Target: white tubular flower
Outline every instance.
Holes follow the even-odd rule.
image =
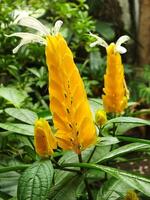
[[[94,34],[90,33],[91,36],[97,39],[96,41],[90,44],[90,47],[94,47],[94,46],[98,45],[102,46],[106,48],[108,47],[108,45],[105,41],[105,40],[98,36]]]
[[[122,36],[117,40],[117,41],[115,45],[115,52],[117,52],[121,54],[123,54],[127,52],[126,48],[125,48],[122,46],[121,45],[126,42],[130,39],[130,37],[126,35]],[[105,41],[105,40],[98,36],[94,34],[90,33],[91,36],[97,39],[96,41],[90,44],[90,47],[94,47],[94,46],[98,45],[102,46],[106,48],[108,47],[108,45]]]
[[[115,47],[116,52],[121,53],[119,54],[123,54],[127,52],[126,48],[122,47],[121,45],[131,39],[130,38],[130,37],[126,35],[122,36],[117,40],[116,45],[116,49]]]
[[[46,40],[40,36],[39,36],[35,34],[30,33],[18,32],[20,33],[16,33],[9,35],[5,35],[8,37],[12,37],[14,36],[22,38],[22,39],[18,46],[13,49],[13,53],[17,53],[17,52],[20,48],[21,47],[26,44],[33,43],[38,43],[46,45]]]
[[[57,20],[55,24],[53,29],[52,30],[52,34],[54,35],[58,34],[59,31],[63,23],[63,21],[59,20]]]
[[[52,28],[51,34],[48,30],[47,27],[44,26],[41,22],[34,18],[30,16],[24,15],[20,15],[15,19],[14,24],[19,24],[19,25],[31,28],[39,32],[39,34],[35,35],[37,34],[28,33],[24,32],[14,33],[10,35],[5,35],[8,37],[14,37],[12,36],[20,37],[21,39],[21,41],[18,46],[13,49],[13,53],[17,53],[17,52],[20,48],[21,47],[26,44],[31,43],[38,43],[46,45],[46,41],[45,37],[49,35],[51,35],[50,34],[54,35],[58,34],[61,27],[63,23],[61,20],[56,21],[56,22],[53,29]],[[42,36],[40,36],[41,34]],[[44,37],[42,37],[43,35]]]

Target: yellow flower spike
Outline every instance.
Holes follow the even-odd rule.
[[[137,195],[134,191],[130,190],[129,190],[126,195],[124,199],[125,200],[139,200],[139,199]]]
[[[103,126],[107,121],[107,116],[105,111],[100,109],[96,111],[95,117],[95,121],[97,125]]]
[[[56,138],[57,136],[58,144],[62,149],[71,149],[78,154],[83,150],[96,142],[96,132],[91,113],[89,104],[87,98],[83,83],[78,70],[73,60],[73,56],[71,51],[68,46],[61,34],[58,34],[54,36],[47,36],[46,57],[47,63],[49,71],[49,81],[50,103],[50,108],[53,114],[53,119],[54,125],[57,129]]]
[[[59,30],[62,24],[62,21],[58,20],[50,33],[45,26],[44,26],[36,19],[32,17],[28,16],[18,16],[15,22],[22,26],[32,28],[40,32],[40,35],[36,35],[31,33],[15,33],[8,36],[8,37],[15,36],[19,37],[22,39],[20,43],[13,51],[15,53],[18,51],[20,47],[26,44],[35,42],[46,45],[46,61],[48,66],[49,76],[50,108],[52,112],[54,125],[57,130],[56,136],[58,144],[61,148],[66,150],[70,149],[79,154],[83,150],[91,145],[96,143],[96,139],[97,137],[95,128],[86,93],[84,87],[83,83],[78,70],[74,62],[72,53],[63,37],[59,32]],[[46,139],[48,134],[45,131],[42,125],[42,130],[35,128],[36,135],[35,140],[37,152],[40,154],[51,153],[53,148],[50,149]],[[44,135],[45,149],[42,145],[36,138],[41,137],[39,136]]]
[[[104,90],[104,95],[102,95],[103,103],[106,112],[117,113],[121,113],[127,106],[127,104],[129,96],[129,92],[127,88],[124,76],[124,68],[122,62],[122,60],[120,54],[122,54],[126,52],[125,48],[121,46],[121,44],[129,40],[129,36],[124,36],[120,37],[116,43],[112,43],[109,45],[101,38],[93,34],[90,34],[97,39],[97,41],[91,44],[91,47],[96,45],[98,44],[105,47],[107,52],[107,64],[106,73],[104,76],[104,87],[103,92]]]
[[[45,157],[49,156],[53,154],[53,149],[55,149],[57,148],[56,139],[54,136],[48,123],[45,119],[40,119],[35,122],[34,135],[34,139],[35,149],[38,155],[42,156],[40,157]]]

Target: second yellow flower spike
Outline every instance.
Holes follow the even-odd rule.
[[[104,76],[104,89],[103,89],[105,94],[103,95],[102,96],[104,107],[107,113],[108,112],[117,113],[121,113],[127,106],[127,102],[128,100],[126,95],[126,91],[124,83],[125,82],[124,77],[124,66],[123,68],[121,57],[119,53],[114,51],[116,46],[114,43],[112,43],[106,48],[107,50],[107,64],[106,73]]]
[[[124,68],[122,63],[121,54],[125,53],[127,51],[123,46],[122,48],[121,44],[129,40],[129,37],[125,35],[120,37],[117,41],[116,44],[112,43],[109,45],[101,38],[93,34],[90,35],[97,39],[96,41],[91,44],[91,48],[92,47],[98,44],[106,48],[107,54],[107,62],[106,73],[104,76],[104,90],[103,88],[104,94],[102,96],[104,108],[106,112],[115,113],[121,113],[127,106],[127,104],[129,96],[129,92],[127,88],[124,76]]]

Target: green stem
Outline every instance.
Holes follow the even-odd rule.
[[[95,151],[97,146],[95,144],[95,146],[92,151],[87,161],[87,163],[89,163]]]
[[[61,170],[66,171],[78,173],[81,171],[74,169],[65,168],[60,165],[53,159],[52,160],[54,164],[55,164],[56,168]]]
[[[0,168],[0,173],[2,173],[12,171],[20,170],[24,170],[30,166],[32,165],[28,164],[25,164],[23,165],[14,166],[8,167],[4,167]]]
[[[84,184],[85,184],[88,195],[88,200],[93,200],[92,193],[90,187],[86,178],[85,176],[84,178]],[[82,156],[81,154],[78,154],[79,163],[83,164],[81,163],[83,163]],[[83,176],[84,174],[84,168],[80,168],[80,171]]]

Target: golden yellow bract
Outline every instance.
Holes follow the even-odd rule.
[[[52,133],[51,129],[48,123],[45,119],[40,119],[35,122],[34,135],[34,139],[35,149],[38,154],[42,157],[45,157],[53,154],[53,149],[56,149],[57,147],[56,140],[53,134]]]
[[[126,108],[127,104],[127,100],[125,84],[124,75],[124,66],[123,68],[121,57],[119,53],[115,51],[115,47],[116,47],[114,43],[112,43],[106,48],[107,52],[107,64],[106,73],[104,76],[104,88],[103,90],[105,94],[102,96],[104,107],[106,111],[107,112],[120,113]]]
[[[57,130],[56,135],[57,140],[60,147],[67,150],[71,149],[77,153],[80,154],[82,150],[83,150],[96,142],[96,132],[91,113],[90,108],[84,86],[78,70],[74,62],[72,53],[67,44],[65,40],[61,34],[56,35],[52,36],[51,35],[47,36],[46,55],[46,59],[48,67],[49,73],[49,82],[50,104],[50,109],[52,112],[54,125]]]

